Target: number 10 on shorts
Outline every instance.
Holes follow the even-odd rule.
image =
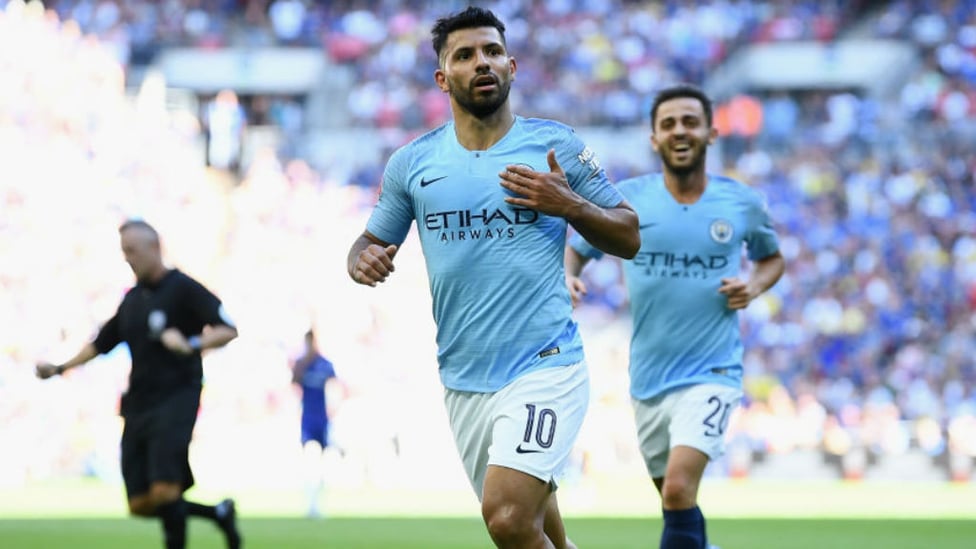
[[[526,426],[523,438],[524,443],[529,444],[533,442],[533,437],[536,444],[541,448],[545,449],[551,447],[554,438],[557,421],[556,413],[552,409],[546,408],[538,409],[534,404],[526,404],[527,414]]]

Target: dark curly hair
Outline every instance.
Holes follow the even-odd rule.
[[[458,30],[485,27],[493,27],[497,29],[501,37],[503,46],[505,42],[505,25],[495,15],[492,11],[475,6],[471,6],[463,11],[438,19],[432,29],[432,46],[438,58],[439,65],[443,66],[442,52],[449,34]]]

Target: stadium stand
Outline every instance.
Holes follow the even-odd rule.
[[[453,461],[425,462],[426,448],[451,441],[417,425],[442,425],[432,349],[417,346],[416,330],[430,330],[423,276],[406,275],[391,286],[365,310],[346,306],[345,248],[374,198],[385,153],[449,116],[444,96],[431,92],[430,22],[458,2],[265,0],[156,2],[145,0],[0,1],[0,198],[0,289],[0,439],[30,452],[0,454],[0,484],[66,474],[114,476],[118,421],[105,406],[123,389],[125,360],[113,355],[77,373],[91,390],[42,387],[31,379],[33,358],[76,348],[106,317],[131,278],[114,245],[115,228],[124,215],[144,215],[166,235],[170,260],[218,289],[242,325],[240,341],[207,358],[207,386],[195,450],[208,478],[236,474],[218,463],[219,452],[238,451],[242,468],[288,463],[289,434],[297,409],[287,381],[287,357],[311,318],[319,321],[337,368],[354,390],[335,420],[354,471],[347,482],[397,483],[396,466],[454,470]],[[903,2],[660,2],[563,0],[544,2],[499,2],[519,64],[518,113],[562,119],[580,128],[616,180],[653,167],[646,147],[648,100],[659,86],[677,80],[695,81],[716,93],[722,140],[712,169],[736,175],[767,194],[789,267],[783,281],[744,313],[748,403],[734,419],[728,458],[713,467],[715,475],[791,475],[972,480],[976,455],[976,183],[976,4],[970,0]],[[628,322],[621,272],[609,261],[585,272],[591,292],[579,313],[594,373],[594,406],[580,442],[579,472],[590,475],[633,465],[636,458],[625,387]],[[206,114],[225,90],[240,104],[236,160],[222,164],[208,151],[219,129]],[[839,77],[812,82],[766,66],[750,73],[757,59],[789,61],[792,55],[814,55]],[[888,47],[899,48],[883,78],[863,78],[865,60]],[[209,426],[232,423],[249,435],[232,444],[216,440]],[[405,254],[406,273],[423,273],[422,258]],[[376,413],[397,408],[397,423]],[[43,406],[55,391],[60,407]],[[396,364],[383,349],[398,349]]]

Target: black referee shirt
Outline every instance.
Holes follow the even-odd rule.
[[[182,389],[200,390],[202,386],[202,363],[200,354],[180,355],[165,348],[159,338],[166,328],[175,327],[187,337],[200,334],[205,325],[232,324],[222,313],[221,301],[203,285],[177,269],[172,269],[156,284],[138,283],[127,291],[114,316],[102,327],[94,341],[94,347],[104,355],[122,342],[128,344],[132,360],[128,389],[122,399],[121,414],[125,416],[149,410]]]

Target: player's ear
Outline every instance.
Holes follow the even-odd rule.
[[[515,59],[515,58],[510,56],[509,58],[510,68],[510,77],[514,82],[517,71],[517,63]]]
[[[442,92],[448,93],[449,89],[446,75],[442,69],[439,68],[434,71],[434,77],[435,83]]]
[[[716,127],[712,126],[709,131],[707,142],[710,145],[714,143],[718,136],[718,131]]]

